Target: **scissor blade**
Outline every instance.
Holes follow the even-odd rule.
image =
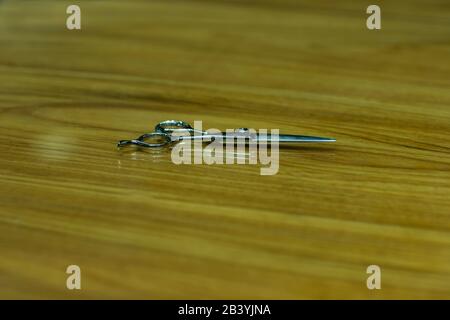
[[[331,142],[335,142],[336,140],[332,138],[318,137],[313,136],[293,135],[287,135],[283,134],[278,136],[279,142],[282,143],[310,143]],[[270,134],[268,135],[260,135],[258,136],[258,140],[263,141],[269,141],[272,139]]]
[[[312,136],[292,135],[279,135],[279,141],[282,142],[335,142],[336,140],[332,138],[320,137]]]

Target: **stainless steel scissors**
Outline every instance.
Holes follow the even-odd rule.
[[[141,147],[150,148],[165,147],[180,141],[191,140],[201,140],[206,142],[210,142],[218,138],[223,139],[224,142],[233,141],[237,139],[242,139],[248,141],[248,143],[269,142],[273,141],[271,134],[262,134],[256,133],[249,129],[245,128],[234,129],[234,132],[209,133],[206,131],[196,130],[189,124],[183,121],[173,120],[159,122],[155,127],[155,131],[151,133],[147,133],[142,135],[136,139],[119,141],[117,147],[123,147],[129,145],[135,145]],[[304,143],[335,142],[336,140],[332,138],[317,137],[313,136],[293,135],[279,134],[277,141],[280,143]]]

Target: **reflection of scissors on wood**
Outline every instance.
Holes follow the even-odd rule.
[[[135,145],[148,148],[165,147],[177,142],[187,140],[201,140],[207,142],[220,138],[227,142],[231,140],[234,144],[235,139],[248,139],[248,143],[269,142],[276,141],[281,143],[334,142],[337,140],[330,138],[316,137],[312,136],[292,135],[281,134],[273,138],[271,134],[264,134],[252,133],[252,131],[246,128],[237,129],[233,132],[210,133],[194,129],[186,122],[174,120],[167,120],[157,124],[155,128],[155,132],[143,134],[136,139],[130,140],[122,140],[118,142],[118,147],[130,145]],[[178,133],[187,133],[184,135],[178,135]]]

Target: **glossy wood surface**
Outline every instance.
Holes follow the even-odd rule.
[[[65,26],[67,1],[6,1],[0,1],[0,298],[290,298],[450,298],[450,9],[448,1],[381,1],[382,30],[370,32],[366,27],[366,1],[77,1],[82,10],[82,31],[68,31]],[[260,176],[260,165],[174,165],[168,152],[118,151],[114,143],[152,130],[155,123],[165,119],[200,120],[209,128],[278,128],[281,132],[335,137],[339,141],[332,145],[291,146],[280,149],[280,169],[276,176]],[[82,290],[66,290],[66,266],[76,264],[82,270]],[[374,263],[382,269],[382,290],[368,290],[366,268]]]

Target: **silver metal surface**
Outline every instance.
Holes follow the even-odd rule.
[[[122,147],[131,145],[135,145],[140,147],[149,148],[167,147],[171,144],[184,140],[201,140],[205,142],[210,142],[217,139],[221,139],[225,143],[234,143],[244,141],[247,143],[272,142],[287,143],[312,143],[335,142],[336,140],[331,138],[297,135],[287,135],[283,134],[277,135],[273,139],[271,134],[258,134],[247,128],[241,128],[237,129],[233,132],[224,132],[213,134],[204,131],[196,130],[189,124],[185,122],[176,120],[168,120],[158,123],[155,127],[155,132],[143,134],[136,139],[130,140],[122,140],[118,142],[117,146]]]

